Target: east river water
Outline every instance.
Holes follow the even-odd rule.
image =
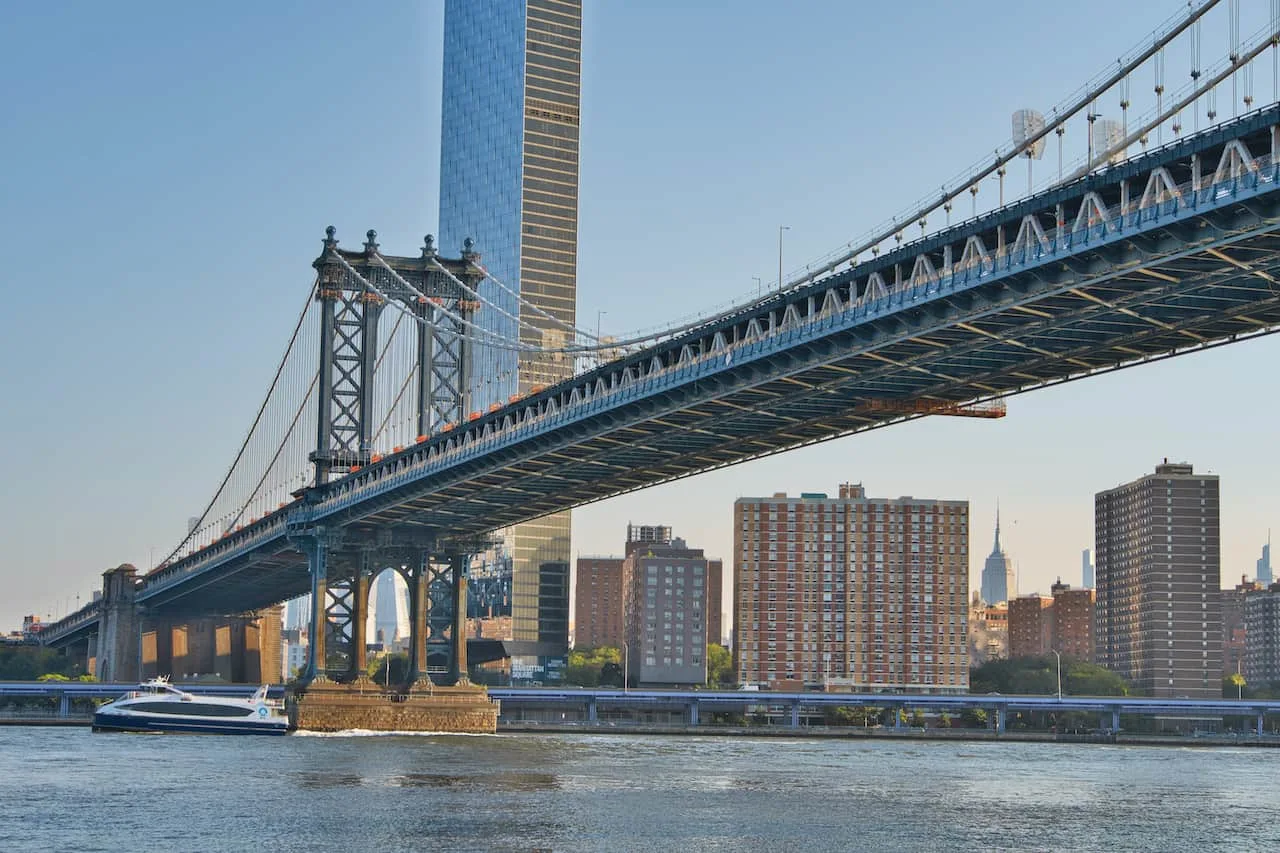
[[[416,850],[695,851],[1280,851],[1280,750],[1237,748],[1172,748],[1024,743],[883,741],[710,737],[509,734],[493,736],[296,736],[265,738],[91,734],[87,729],[0,727],[0,851],[412,851]]]

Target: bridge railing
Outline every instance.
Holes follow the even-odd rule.
[[[68,634],[80,629],[87,624],[98,621],[100,613],[100,605],[95,601],[86,605],[79,610],[57,621],[46,626],[37,636],[37,640],[42,644],[46,644],[60,640]]]
[[[612,382],[599,391],[586,385],[576,403],[545,405],[524,401],[513,404],[505,422],[501,411],[481,425],[458,428],[450,436],[429,438],[426,448],[414,447],[335,482],[323,504],[307,513],[313,517],[348,507],[367,497],[420,478],[424,472],[449,467],[483,456],[495,447],[512,444],[629,401],[714,372],[729,365],[760,357],[799,337],[812,335],[815,329],[870,320],[938,296],[990,280],[992,276],[1012,274],[1171,218],[1180,216],[1277,182],[1277,165],[1270,154],[1252,157],[1225,176],[1216,173],[1180,183],[1163,182],[1155,193],[1136,202],[1106,205],[1095,192],[1084,192],[1075,218],[1043,231],[1044,239],[1003,246],[977,260],[969,258],[917,275],[879,296],[869,290],[836,308],[815,310],[795,323],[770,323],[766,333],[752,340],[729,340],[721,350],[697,352],[687,360],[650,365],[627,382]]]

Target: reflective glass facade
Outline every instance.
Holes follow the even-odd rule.
[[[570,327],[575,321],[581,17],[581,0],[447,0],[445,14],[439,246],[444,254],[457,254],[465,237],[473,237],[487,269],[500,283]],[[487,565],[508,554],[512,562],[510,618],[482,628],[486,636],[501,635],[531,659],[563,656],[567,648],[567,589],[546,580],[568,564],[570,516],[562,513],[502,531],[502,547],[481,559]],[[474,349],[470,409],[478,410],[570,375],[573,363],[563,356],[528,357],[478,344]],[[490,307],[481,308],[476,322],[510,340],[555,348],[571,338],[559,324],[530,311],[520,312],[516,298],[491,280],[480,285],[484,298],[535,327],[522,327]]]

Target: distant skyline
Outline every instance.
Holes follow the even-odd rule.
[[[0,30],[0,76],[14,81],[0,125],[8,168],[0,171],[0,227],[14,249],[0,357],[13,367],[0,383],[6,411],[0,437],[12,452],[0,501],[0,629],[18,626],[24,613],[58,616],[101,587],[101,571],[127,561],[145,571],[168,553],[213,492],[259,403],[305,294],[326,224],[349,246],[374,227],[386,252],[409,253],[437,229],[442,3],[389,0],[376,8],[329,2],[234,6],[222,15],[184,4],[15,5]],[[779,226],[786,226],[783,265],[792,270],[848,242],[926,195],[1007,140],[1014,109],[1049,109],[1182,8],[1182,0],[1041,4],[1016,11],[996,0],[947,5],[913,0],[881,6],[815,0],[796,9],[756,0],[726,7],[657,1],[643,4],[587,3],[584,21],[578,316],[607,335],[660,325],[727,303],[777,276]],[[1093,494],[1149,473],[1166,456],[1222,478],[1222,584],[1253,574],[1267,531],[1280,525],[1280,461],[1274,449],[1280,340],[1269,337],[1013,397],[1004,420],[929,418],[757,461],[576,509],[571,555],[617,552],[628,522],[669,524],[712,557],[732,558],[732,503],[739,497],[836,490],[840,482],[863,482],[871,493],[969,500],[975,542],[992,530],[1000,497],[1003,541],[1024,594],[1080,574],[1080,551],[1093,546]],[[1204,56],[1225,54],[1224,34],[1205,28]],[[1270,69],[1258,69],[1257,103],[1274,101]],[[1084,155],[1083,126],[1068,131],[1068,157]],[[970,554],[970,586],[978,587],[986,547]],[[1151,98],[1151,75],[1135,76],[1134,99]],[[1186,58],[1170,53],[1170,78],[1187,79]],[[1047,178],[1057,161],[1053,149],[1033,168]],[[979,211],[996,202],[990,181],[978,195]],[[1098,108],[1110,118],[1119,113],[1114,97]],[[1046,33],[1061,45],[1047,63]],[[1010,193],[1026,184],[1011,171]]]

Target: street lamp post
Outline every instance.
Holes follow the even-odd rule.
[[[779,250],[778,254],[779,260],[778,265],[779,273],[778,277],[779,285],[779,292],[783,287],[783,231],[790,230],[790,226],[779,225]]]
[[[604,362],[604,351],[601,338],[601,321],[603,314],[607,313],[607,310],[597,309],[597,315],[596,354],[596,365],[598,366]]]
[[[625,639],[622,643],[624,654],[624,683],[623,685],[625,694],[629,689],[629,645]]]
[[[1062,698],[1061,673],[1061,654],[1056,650],[1052,650],[1057,659],[1057,698],[1060,702]]]
[[[757,276],[753,276],[752,279],[756,282],[757,288],[758,296],[762,296],[762,281],[761,277]]]

